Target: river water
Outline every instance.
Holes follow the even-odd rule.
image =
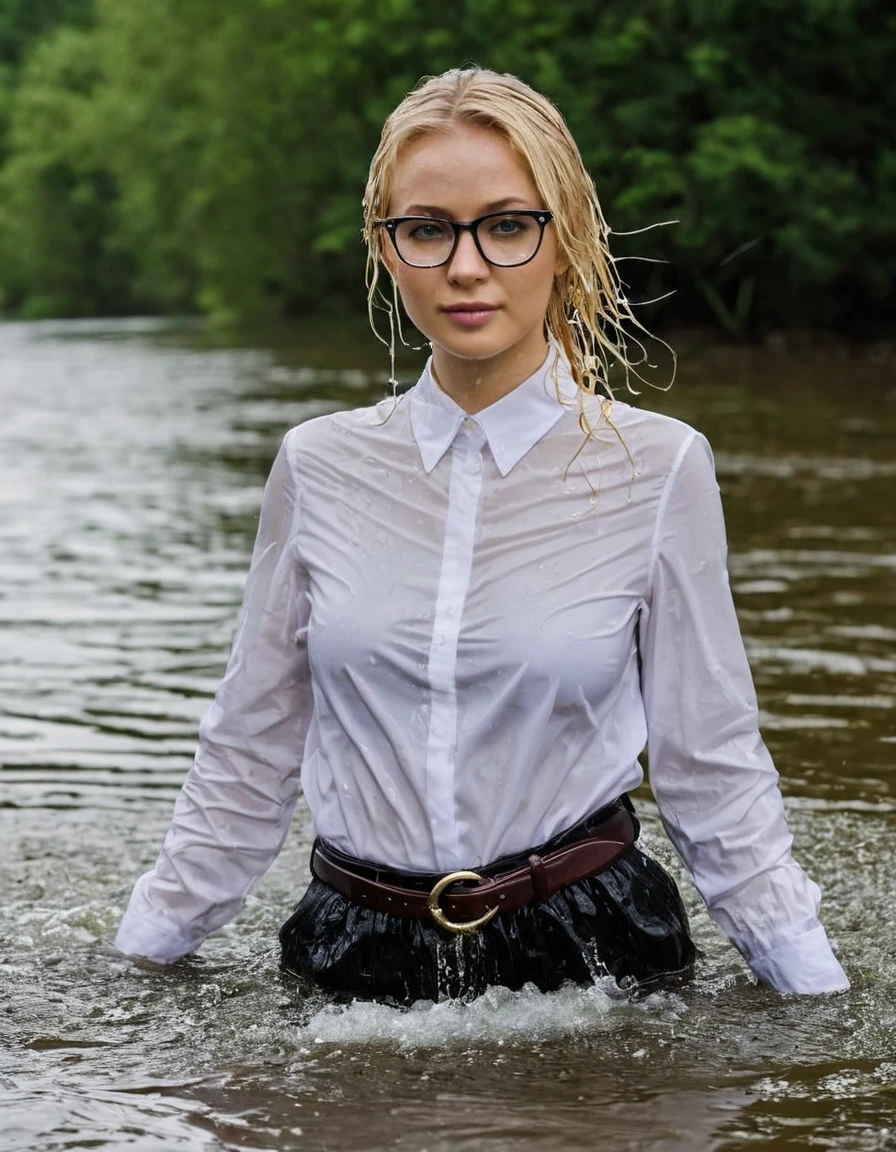
[[[854,984],[842,997],[782,998],[758,986],[707,916],[664,837],[648,795],[639,798],[649,846],[680,878],[703,957],[693,987],[632,1002],[605,986],[546,995],[497,991],[470,1006],[422,1005],[410,1011],[300,999],[277,972],[276,930],[307,881],[308,817],[300,805],[286,848],[237,921],[211,938],[198,955],[168,969],[128,962],[108,946],[135,877],[154,857],[230,643],[264,477],[285,428],[312,415],[382,396],[387,377],[374,343],[296,341],[295,347],[216,348],[198,332],[134,322],[7,325],[0,328],[0,1149],[240,1149],[575,1150],[896,1149],[896,788],[896,369],[867,351],[691,348],[672,391],[638,398],[698,425],[713,441],[729,522],[732,584],[758,687],[766,736],[780,768],[799,857],[825,889],[824,920]]]

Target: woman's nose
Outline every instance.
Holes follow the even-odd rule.
[[[484,278],[488,273],[489,267],[476,246],[472,233],[468,230],[461,230],[456,247],[448,266],[448,278],[461,281]]]

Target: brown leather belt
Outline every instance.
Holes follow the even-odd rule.
[[[448,931],[466,934],[474,932],[499,912],[515,910],[537,900],[544,901],[558,891],[577,881],[605,870],[618,859],[635,838],[634,824],[628,810],[621,808],[589,833],[588,837],[540,856],[530,855],[526,866],[494,876],[484,876],[465,870],[450,873],[438,880],[430,891],[378,882],[346,867],[327,853],[326,846],[316,841],[311,858],[311,872],[320,880],[359,905],[406,918],[431,919]],[[477,881],[477,887],[465,887],[444,895],[448,888],[469,881]]]

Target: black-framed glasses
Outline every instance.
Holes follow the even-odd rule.
[[[436,268],[452,260],[462,231],[469,231],[480,254],[487,263],[500,267],[516,267],[527,263],[535,257],[541,245],[545,227],[553,220],[553,213],[543,210],[511,210],[489,213],[469,222],[426,216],[399,216],[376,220],[375,225],[384,227],[389,235],[399,259],[407,265],[418,268]]]

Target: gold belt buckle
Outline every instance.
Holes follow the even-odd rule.
[[[434,920],[441,928],[457,934],[472,934],[491,920],[498,910],[497,906],[488,910],[484,915],[474,920],[461,923],[451,921],[445,915],[439,904],[439,899],[446,888],[461,880],[475,880],[481,883],[484,878],[472,871],[461,870],[450,873],[441,878],[433,887],[428,898],[428,906]]]

